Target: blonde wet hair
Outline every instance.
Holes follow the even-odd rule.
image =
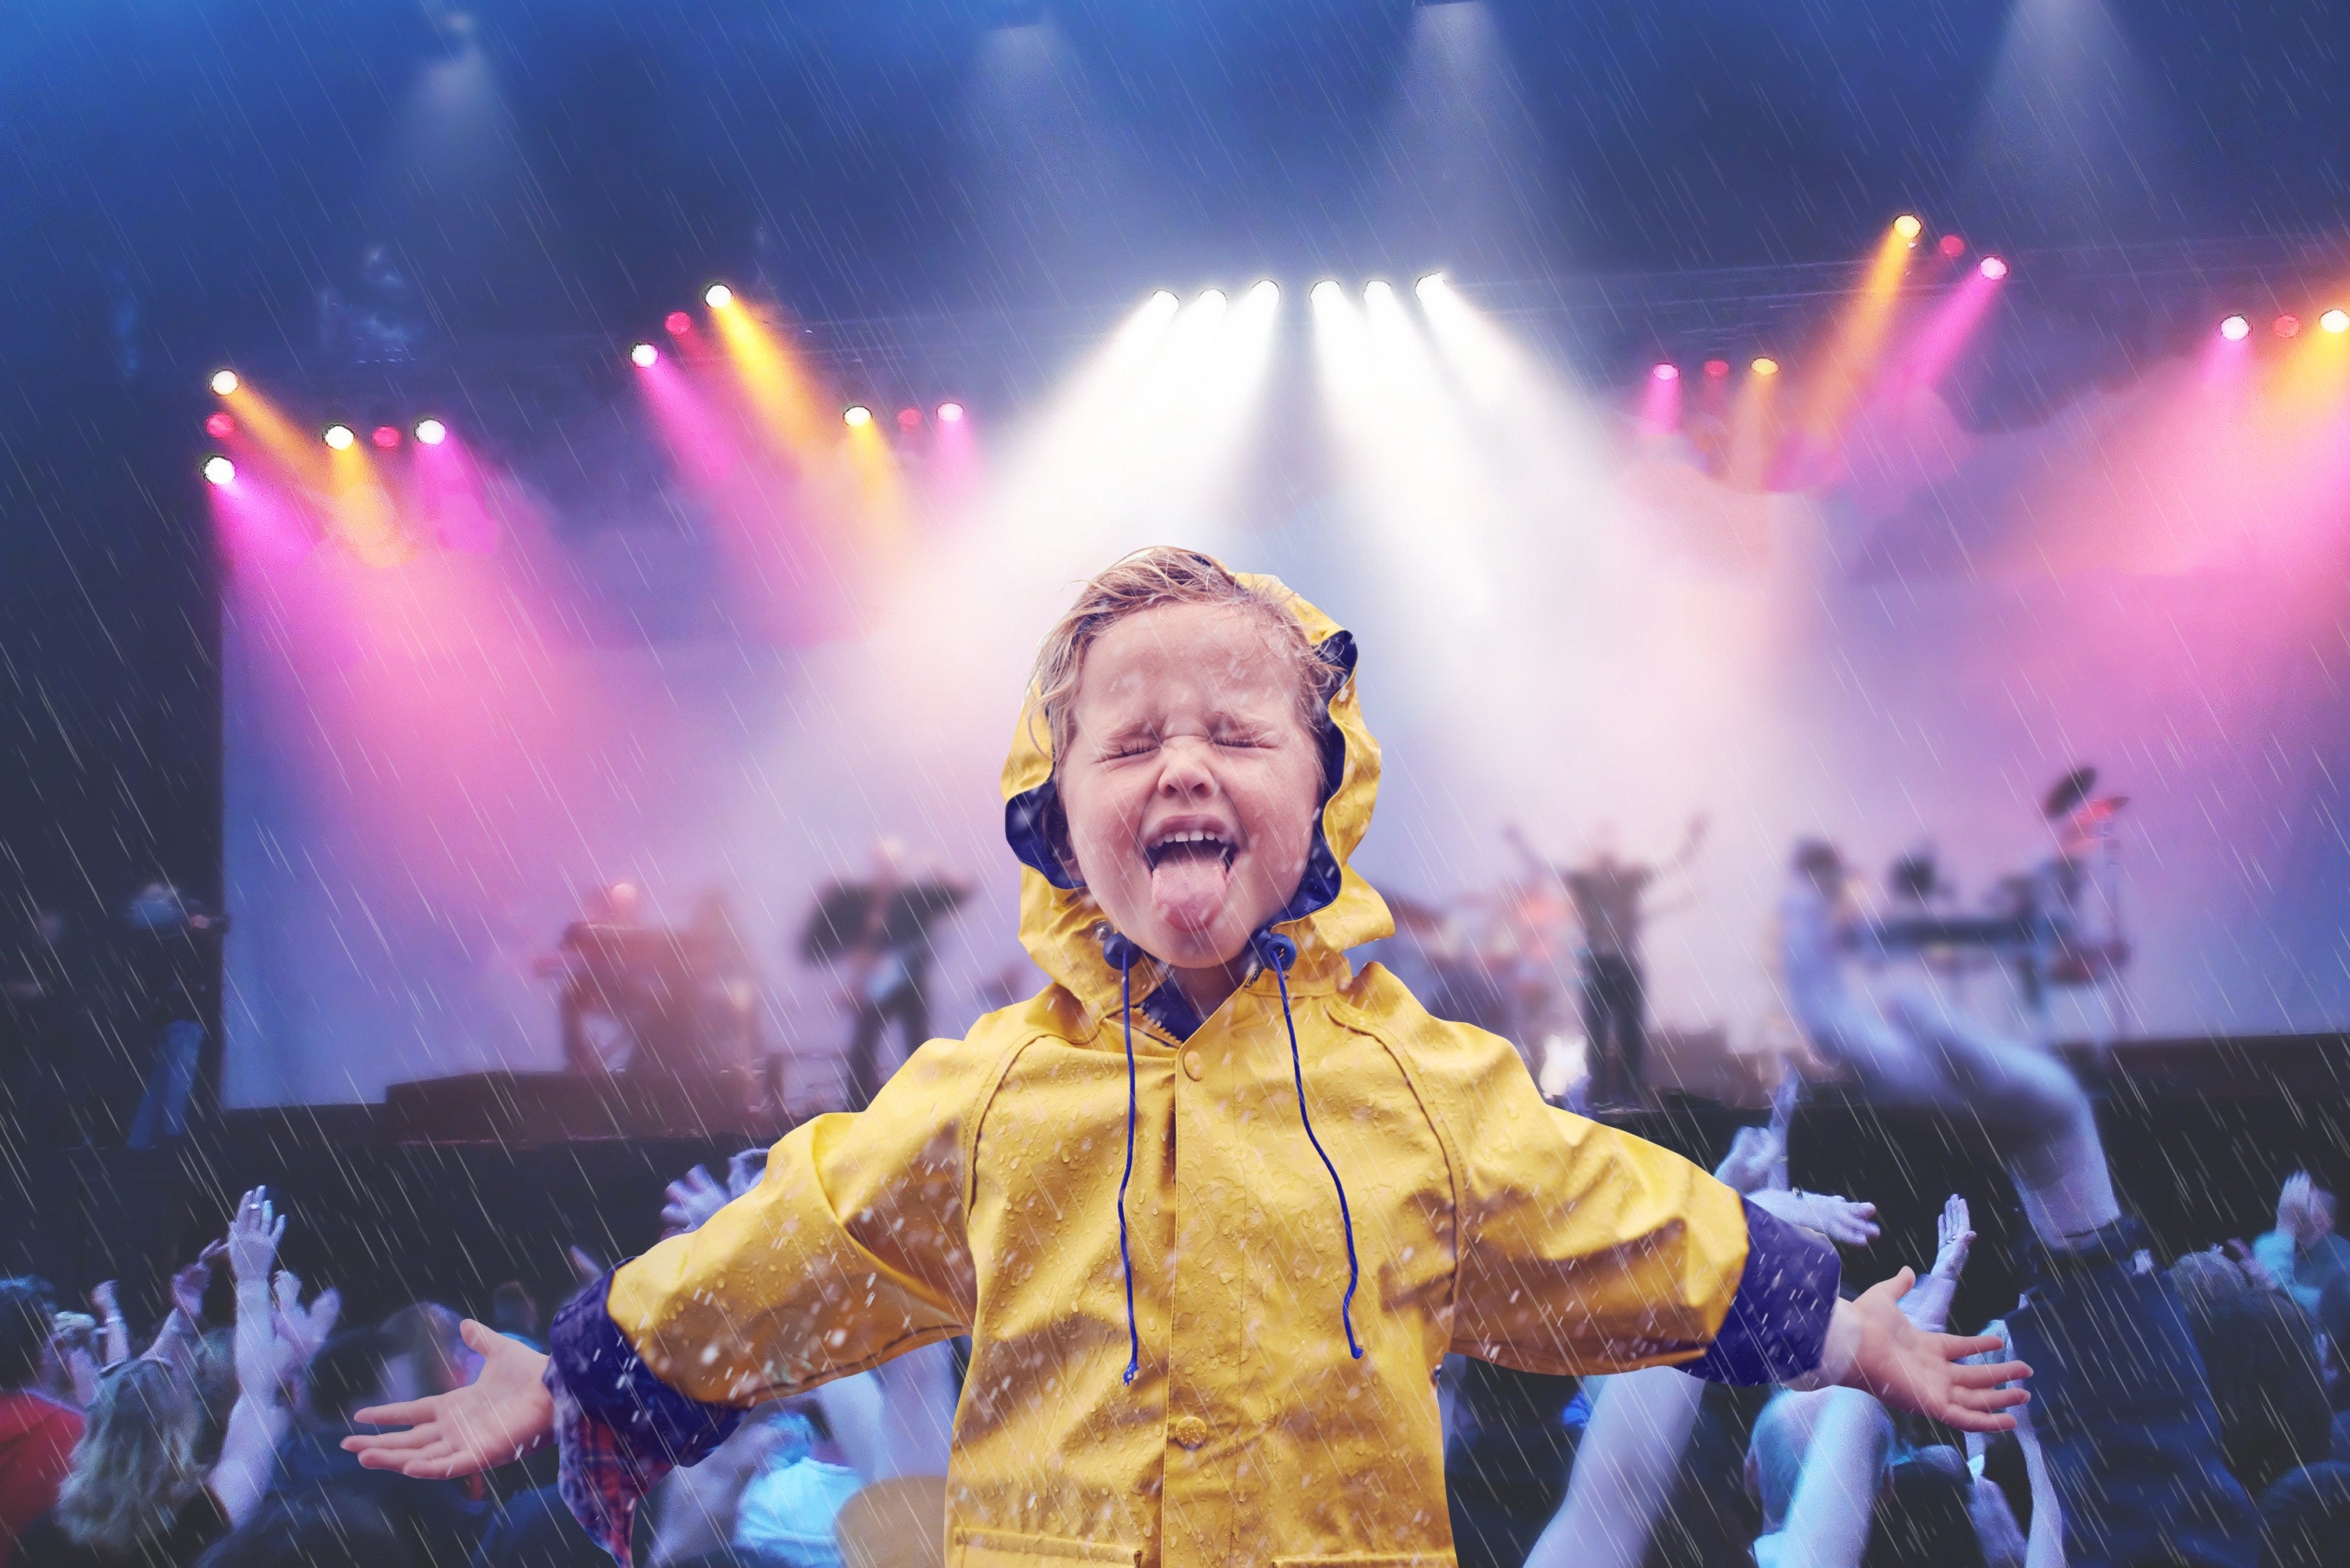
[[[128,1557],[145,1542],[168,1532],[181,1510],[204,1484],[205,1473],[198,1452],[205,1419],[197,1389],[183,1372],[162,1361],[141,1356],[108,1370],[101,1381],[57,1501],[56,1514],[65,1534],[78,1546]]]
[[[1270,580],[1246,581],[1205,554],[1160,545],[1125,556],[1085,584],[1074,603],[1043,639],[1033,676],[1037,702],[1047,727],[1056,772],[1073,738],[1075,701],[1087,652],[1111,626],[1134,615],[1167,606],[1195,605],[1240,610],[1252,616],[1263,627],[1269,654],[1291,666],[1296,680],[1299,721],[1306,734],[1318,740],[1329,726],[1328,704],[1347,678],[1344,670],[1320,658],[1291,604],[1295,596]]]

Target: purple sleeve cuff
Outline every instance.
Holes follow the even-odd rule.
[[[743,1418],[740,1408],[699,1403],[665,1384],[646,1365],[609,1316],[606,1303],[611,1275],[608,1272],[569,1301],[553,1319],[545,1381],[555,1402],[561,1461],[558,1484],[563,1501],[590,1535],[622,1565],[629,1563],[629,1539],[636,1504],[672,1467],[695,1464],[723,1442]]]
[[[1751,1386],[1789,1381],[1814,1370],[1823,1359],[1830,1320],[1839,1293],[1840,1261],[1833,1245],[1741,1199],[1750,1241],[1744,1269],[1728,1314],[1704,1355],[1680,1369],[1709,1382]]]

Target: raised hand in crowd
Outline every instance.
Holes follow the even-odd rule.
[[[1938,1251],[1932,1269],[1901,1302],[1901,1309],[1919,1329],[1937,1334],[1947,1325],[1950,1310],[1976,1236],[1971,1227],[1970,1208],[1961,1195],[1950,1196],[1937,1221]]]
[[[276,1366],[280,1386],[291,1390],[296,1378],[332,1334],[340,1316],[341,1303],[339,1292],[331,1287],[317,1293],[306,1308],[300,1301],[304,1282],[291,1270],[281,1270],[274,1280],[272,1322],[276,1343]]]
[[[566,1249],[566,1259],[577,1283],[583,1286],[593,1284],[608,1272],[608,1266],[593,1254],[577,1245],[571,1245]]]
[[[99,1343],[102,1348],[101,1367],[110,1367],[128,1359],[130,1355],[128,1330],[119,1304],[117,1281],[104,1281],[91,1289],[89,1298],[97,1317],[100,1331]]]
[[[292,1391],[279,1376],[272,1276],[278,1246],[285,1231],[286,1218],[277,1214],[265,1187],[246,1191],[232,1216],[224,1246],[236,1290],[234,1358],[243,1394],[272,1410],[292,1402]]]
[[[47,1361],[47,1392],[56,1398],[78,1409],[87,1409],[96,1397],[99,1369],[95,1350],[98,1323],[90,1314],[70,1311],[55,1312]]]
[[[708,1221],[730,1199],[730,1192],[703,1166],[698,1165],[665,1188],[666,1203],[660,1212],[663,1239],[691,1232]]]
[[[1750,1201],[1775,1217],[1816,1231],[1840,1246],[1866,1246],[1875,1241],[1881,1233],[1874,1203],[1802,1190],[1767,1189],[1748,1195]]]
[[[2241,1238],[2231,1238],[2225,1243],[2225,1254],[2243,1274],[2256,1292],[2282,1292],[2285,1287],[2272,1270],[2259,1258],[2250,1244]]]

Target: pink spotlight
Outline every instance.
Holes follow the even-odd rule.
[[[396,428],[389,425],[378,426],[371,433],[370,438],[372,444],[380,450],[390,451],[398,447],[401,440],[400,431]]]
[[[1983,257],[1979,268],[1981,275],[1992,281],[2000,281],[2009,275],[2009,266],[2002,259],[1995,255]]]
[[[664,319],[665,329],[672,336],[682,337],[691,330],[691,319],[686,312],[681,310],[669,313]]]
[[[1714,358],[1706,361],[1703,368],[1705,374],[1709,379],[1718,380],[1726,379],[1731,370],[1731,367],[1727,359]]]
[[[922,417],[919,410],[909,407],[900,409],[897,414],[897,422],[901,431],[911,431],[919,428],[921,422]]]
[[[222,410],[212,414],[205,420],[205,429],[208,434],[220,439],[224,439],[234,433],[236,428],[234,416]]]
[[[941,423],[950,424],[960,423],[965,417],[965,410],[960,402],[949,401],[937,406],[936,416]]]
[[[1654,366],[1650,373],[1653,379],[1661,382],[1669,382],[1678,381],[1680,378],[1680,371],[1678,366],[1669,362],[1659,362]]]
[[[639,342],[629,350],[629,358],[632,363],[640,369],[650,369],[659,360],[659,349],[650,343]]]
[[[2296,337],[2301,329],[2302,323],[2296,316],[2288,313],[2278,316],[2272,324],[2272,329],[2277,337],[2287,338]]]
[[[1938,244],[1939,251],[1945,257],[1954,259],[1963,254],[1967,247],[1963,238],[1954,234],[1943,235]]]
[[[2241,342],[2249,337],[2251,329],[2249,320],[2241,314],[2234,314],[2224,318],[2220,328],[2222,337],[2230,342]]]
[[[437,419],[428,418],[420,421],[415,428],[415,435],[420,443],[428,446],[438,446],[446,440],[448,432],[444,423]]]
[[[236,472],[234,463],[227,457],[215,455],[206,461],[203,466],[203,475],[209,483],[216,487],[225,486],[234,482]]]

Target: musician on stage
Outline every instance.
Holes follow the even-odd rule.
[[[821,895],[800,940],[800,952],[807,962],[833,966],[844,981],[837,999],[852,1022],[846,1060],[850,1109],[864,1109],[888,1079],[879,1053],[884,1033],[893,1023],[899,1027],[903,1051],[909,1055],[930,1037],[928,976],[933,953],[932,929],[970,897],[971,886],[935,867],[910,870],[904,846],[886,837],[875,845],[872,877],[861,883],[835,883]]]

